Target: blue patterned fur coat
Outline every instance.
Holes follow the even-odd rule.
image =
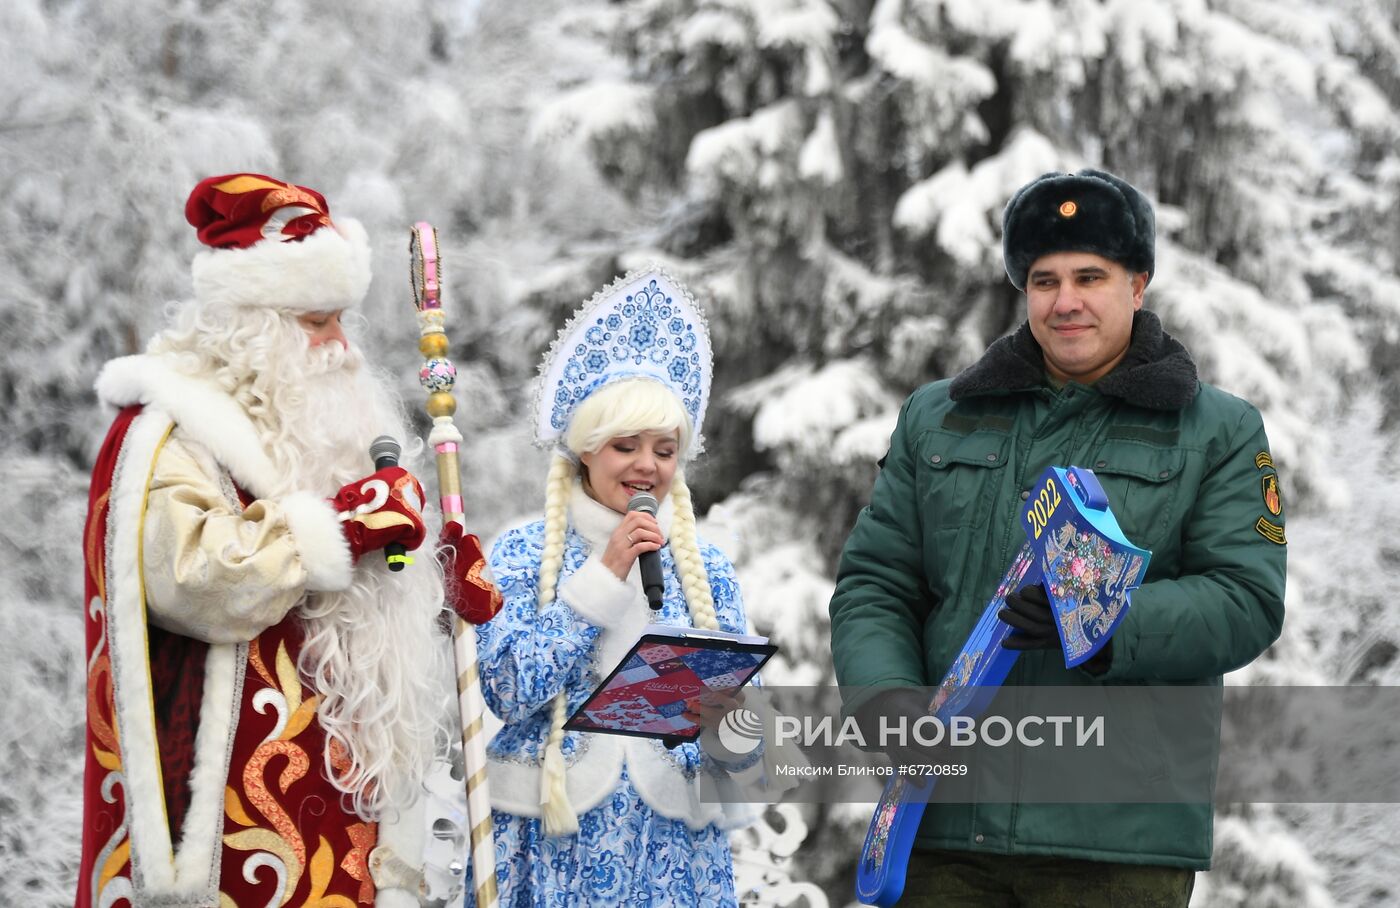
[[[576,482],[570,501],[564,556],[554,602],[537,608],[539,569],[544,540],[543,520],[509,531],[498,539],[490,555],[490,566],[506,604],[493,621],[477,627],[481,673],[486,703],[506,724],[489,745],[489,777],[493,809],[522,817],[539,817],[540,759],[549,730],[553,697],[565,689],[571,715],[630,648],[646,624],[693,626],[669,544],[660,550],[665,586],[664,608],[658,615],[650,610],[641,591],[636,564],[626,582],[619,580],[599,559],[622,516],[587,496]],[[642,800],[660,815],[698,830],[712,823],[726,829],[747,825],[763,811],[760,804],[720,803],[729,787],[729,773],[748,766],[721,766],[692,742],[668,751],[655,739],[567,732],[562,743],[569,800],[579,816],[603,802],[619,787],[625,762],[628,779]],[[699,547],[707,573],[720,629],[745,634],[746,621],[733,566],[718,549],[701,541]],[[668,496],[657,517],[668,539],[673,509]]]

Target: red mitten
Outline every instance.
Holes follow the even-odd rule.
[[[502,598],[493,581],[478,538],[472,534],[466,534],[462,526],[454,521],[445,525],[439,541],[444,557],[445,597],[447,602],[462,619],[472,624],[483,624],[496,615],[502,607]]]
[[[342,522],[342,527],[356,561],[364,554],[397,542],[407,550],[417,549],[425,539],[426,529],[420,513],[424,499],[423,489],[417,479],[399,466],[382,468],[364,479],[345,485],[331,501]]]

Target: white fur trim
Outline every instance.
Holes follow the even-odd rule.
[[[605,547],[613,532],[621,522],[624,516],[592,498],[583,490],[581,482],[575,480],[569,502],[569,520],[574,529],[596,549]],[[664,538],[669,540],[674,514],[674,506],[669,493],[658,509],[657,520]]]
[[[566,602],[574,612],[599,628],[610,629],[626,623],[627,612],[639,604],[645,609],[645,598],[639,583],[623,581],[601,562],[597,549],[580,567],[560,584],[558,598]],[[632,573],[638,573],[635,564]]]
[[[618,786],[624,761],[634,787],[645,802],[662,816],[683,822],[696,831],[714,822],[727,830],[753,823],[767,805],[757,803],[721,803],[727,779],[722,773],[712,778],[703,771],[693,780],[688,780],[666,756],[655,740],[594,734],[587,747],[566,770],[566,788],[570,801],[579,816],[603,803]],[[492,808],[511,815],[535,818],[542,816],[538,798],[542,770],[538,764],[492,760],[488,768]]]
[[[572,491],[569,504],[569,520],[574,529],[590,543],[593,551],[580,569],[560,583],[558,597],[582,617],[602,629],[597,645],[597,664],[602,671],[610,672],[635,642],[640,632],[653,618],[640,584],[640,566],[634,562],[625,581],[619,579],[600,562],[601,554],[612,534],[623,519],[623,515],[589,497],[576,481]],[[657,519],[664,537],[669,539],[674,513],[674,506],[669,494],[658,509]]]
[[[194,259],[191,268],[196,299],[202,303],[229,306],[272,307],[308,312],[327,311],[355,307],[364,299],[371,281],[371,254],[364,226],[352,219],[340,219],[334,229],[322,228],[298,241],[284,242],[268,239],[243,249],[216,249],[200,252]]]
[[[149,473],[161,444],[174,423],[168,414],[148,407],[128,430],[113,478],[107,533],[108,615],[114,683],[114,694],[131,831],[133,880],[138,904],[145,897],[208,905],[217,900],[220,835],[222,831],[223,789],[227,775],[228,742],[232,731],[237,665],[235,646],[211,646],[206,661],[206,673],[191,781],[191,803],[186,815],[179,849],[173,849],[165,811],[153,711],[140,550],[140,527],[147,499]]]
[[[176,856],[176,877],[182,884],[186,881],[192,884],[203,875],[214,890],[218,887],[225,793],[228,773],[227,756],[238,706],[235,700],[238,673],[242,664],[242,647],[235,644],[209,645],[205,666],[205,682],[195,746],[196,759],[190,777],[191,795]]]
[[[728,830],[752,823],[767,808],[764,804],[727,803],[722,800],[723,791],[735,791],[725,773],[719,771],[713,777],[702,771],[694,780],[687,780],[666,757],[659,742],[653,739],[627,738],[624,743],[629,776],[640,797],[659,814],[669,819],[685,822],[690,828],[698,830],[713,822]]]
[[[569,801],[579,815],[599,805],[616,788],[623,764],[622,739],[611,735],[593,735],[588,747],[566,769],[566,785]],[[536,763],[491,760],[488,771],[492,808],[518,816],[539,818],[542,814],[538,794],[540,790],[542,768]]]
[[[158,356],[138,355],[112,360],[103,367],[95,384],[100,400],[119,408],[135,404],[153,406],[169,414],[185,433],[208,448],[218,462],[225,467],[238,485],[256,498],[273,498],[283,481],[260,442],[255,428],[243,408],[214,382],[181,372]]]
[[[133,884],[168,892],[174,883],[170,836],[163,805],[147,658],[148,652],[140,565],[139,526],[145,501],[148,473],[158,447],[171,425],[169,418],[149,408],[134,420],[127,433],[114,476],[109,500],[107,564],[108,572],[108,632],[111,643],[115,709],[126,782],[132,846]]]
[[[339,591],[349,588],[353,579],[353,565],[350,547],[344,535],[342,525],[331,504],[310,492],[296,492],[279,500],[293,540],[307,574],[306,588],[315,591]]]
[[[95,386],[100,399],[118,408],[136,404],[151,406],[170,414],[183,432],[206,448],[239,486],[257,499],[279,499],[308,576],[309,590],[343,590],[351,584],[352,566],[349,548],[331,506],[310,493],[298,492],[277,498],[283,480],[262,447],[255,428],[242,406],[213,382],[177,370],[160,356],[138,355],[111,360],[101,371]]]

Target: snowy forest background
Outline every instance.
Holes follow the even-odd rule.
[[[1289,506],[1290,572],[1284,639],[1231,684],[1400,684],[1400,571],[1396,439],[1400,407],[1400,0],[456,0],[255,0],[6,0],[0,7],[0,420],[0,565],[0,905],[70,905],[79,845],[83,672],[80,531],[89,468],[108,421],[90,388],[104,360],[136,351],[163,320],[164,302],[186,297],[195,238],[180,214],[187,192],[201,176],[243,169],[264,172],[322,189],[336,213],[361,218],[375,240],[376,277],[358,336],[418,401],[406,254],[408,224],[434,221],[446,247],[470,519],[486,537],[523,518],[542,494],[544,459],[529,447],[526,410],[538,356],[571,310],[616,274],[650,260],[663,261],[707,306],[718,360],[707,456],[691,477],[709,534],[735,557],[754,624],[785,647],[768,683],[830,684],[826,608],[837,550],[871,484],[900,400],[919,384],[956,373],[1020,321],[1022,303],[1000,269],[1000,210],[1014,188],[1044,172],[1099,165],[1131,179],[1158,203],[1159,267],[1147,301],[1195,354],[1204,377],[1261,407]],[[1400,812],[1392,805],[1224,805],[1217,816],[1215,870],[1198,878],[1195,906],[1356,906],[1400,903]],[[746,868],[774,846],[769,877],[807,883],[808,904],[846,904],[868,807],[802,808],[800,849],[747,841]],[[754,896],[774,904],[801,892],[772,886]]]

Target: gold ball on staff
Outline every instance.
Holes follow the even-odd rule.
[[[454,395],[447,391],[438,391],[430,394],[427,399],[426,410],[429,415],[435,418],[443,416],[451,416],[456,410],[456,401]]]
[[[445,334],[439,332],[420,336],[419,349],[423,356],[427,358],[433,358],[445,356],[448,349],[448,341]]]

